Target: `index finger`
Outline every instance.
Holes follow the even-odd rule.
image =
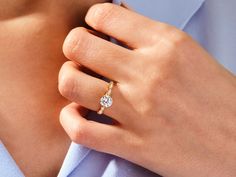
[[[85,19],[88,25],[89,25],[96,30],[101,32],[123,42],[132,48],[138,48],[146,46],[151,44],[155,40],[156,42],[156,38],[160,37],[162,32],[164,31],[163,28],[169,27],[161,22],[157,22],[134,12],[123,7],[109,3],[104,3],[102,4],[97,4],[91,7],[87,14]],[[157,32],[160,34],[157,36]]]

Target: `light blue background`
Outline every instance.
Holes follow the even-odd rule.
[[[136,11],[153,19],[168,23],[187,32],[195,39],[211,54],[223,65],[232,72],[236,73],[236,16],[235,12],[236,2],[235,0],[173,0],[124,0],[125,3]],[[61,177],[116,177],[157,177],[158,175],[117,157],[110,155],[97,152],[86,148],[76,144],[72,143],[60,172],[58,176]],[[2,144],[0,142],[0,176],[9,177],[22,177],[22,174]],[[120,3],[120,1],[116,0],[115,3]]]

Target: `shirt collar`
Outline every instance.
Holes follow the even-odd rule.
[[[204,2],[206,0],[152,0],[140,0],[114,0],[113,2],[117,4],[121,4],[122,3],[128,7],[152,19],[166,23],[174,26],[180,29],[183,29],[190,20],[195,13],[197,12]]]
[[[0,140],[0,176],[9,177],[24,177],[24,176],[9,153]]]
[[[91,150],[87,148],[77,144],[73,143],[72,143],[67,154],[61,169],[58,175],[58,177],[66,177],[70,175],[79,165],[90,152]]]

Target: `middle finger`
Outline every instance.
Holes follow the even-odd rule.
[[[118,82],[125,80],[129,76],[129,72],[131,68],[131,62],[133,59],[132,55],[132,51],[123,47],[117,45],[103,39],[92,34],[85,28],[79,27],[71,31],[67,37],[64,43],[63,50],[66,57],[76,62],[105,77]]]

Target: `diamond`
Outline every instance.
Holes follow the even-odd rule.
[[[108,95],[104,95],[100,100],[100,104],[106,108],[111,107],[113,102],[112,97]]]

